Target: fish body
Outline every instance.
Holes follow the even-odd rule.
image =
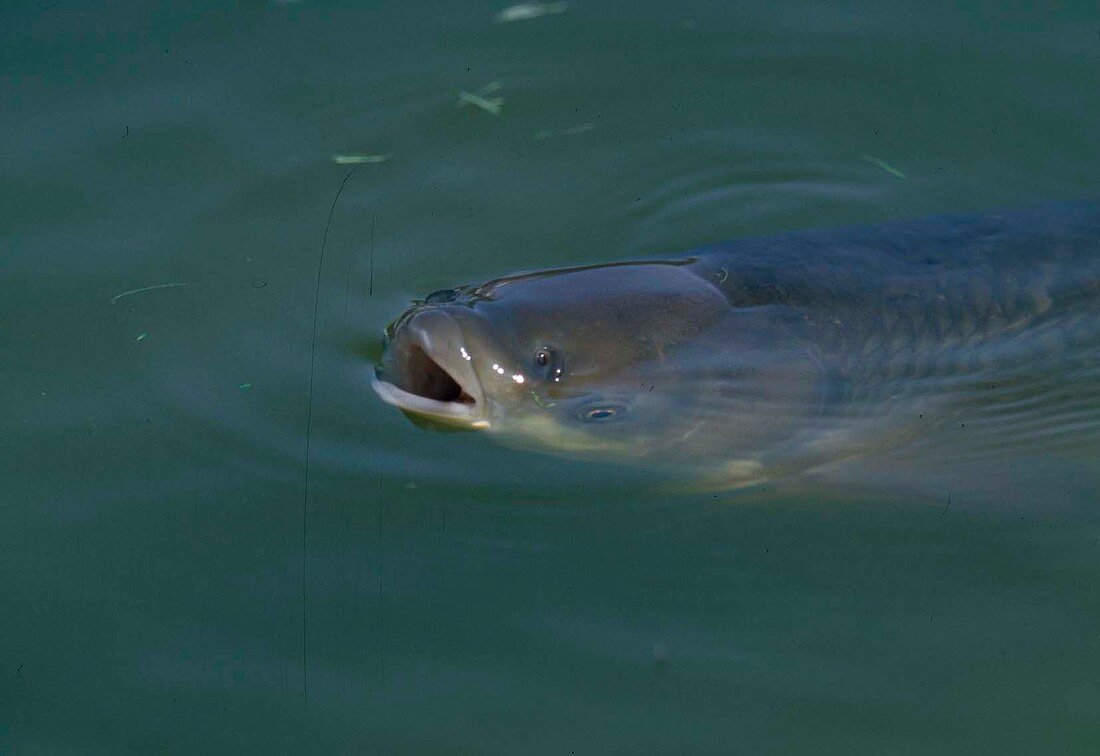
[[[794,232],[715,245],[680,256],[520,274],[435,293],[414,305],[387,329],[387,348],[373,384],[382,398],[414,416],[495,433],[515,443],[587,457],[602,456],[680,472],[722,487],[773,478],[933,437],[936,429],[971,423],[965,446],[968,454],[1002,444],[1007,433],[1042,444],[1079,444],[1100,426],[1100,206],[1081,203],[970,217],[949,216],[864,227]]]

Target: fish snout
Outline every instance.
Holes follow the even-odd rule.
[[[444,306],[418,307],[399,320],[389,332],[381,365],[376,368],[372,385],[380,398],[406,412],[453,424],[477,428],[488,427],[486,402],[483,388],[474,370],[461,328]]]

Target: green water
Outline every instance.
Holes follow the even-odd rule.
[[[803,488],[662,497],[619,469],[503,449],[480,435],[420,431],[375,397],[367,382],[383,325],[419,294],[516,270],[675,252],[741,235],[1093,197],[1100,168],[1100,12],[1093,1],[1046,7],[989,3],[880,4],[572,3],[564,13],[499,25],[493,18],[507,3],[244,2],[200,11],[181,3],[9,2],[0,11],[0,690],[0,748],[6,752],[637,753],[1095,753],[1100,746],[1100,504],[1095,486],[1046,458],[1019,461],[1035,484],[1002,501],[958,490]],[[498,81],[499,115],[457,102]],[[385,161],[338,166],[333,155],[386,155]]]

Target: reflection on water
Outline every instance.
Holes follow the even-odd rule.
[[[479,434],[427,434],[378,401],[368,386],[382,325],[423,294],[512,272],[678,253],[725,239],[1090,197],[1097,172],[1095,7],[1082,3],[1050,9],[853,9],[785,3],[749,11],[723,7],[581,6],[516,23],[494,23],[501,7],[324,4],[303,0],[199,14],[180,5],[146,9],[15,2],[0,11],[6,87],[0,214],[0,368],[7,401],[0,410],[0,741],[6,750],[639,751],[974,750],[1086,752],[1096,740],[1096,456],[1075,437],[1096,430],[1092,394],[1059,394],[1062,378],[1095,384],[1096,361],[1024,363],[1029,388],[998,387],[996,409],[970,420],[996,441],[976,468],[934,438],[848,481],[811,479],[728,492],[655,493],[651,471],[508,449]],[[317,288],[320,245],[334,197],[349,168],[331,156],[388,156],[358,164],[334,210]],[[498,81],[499,116],[455,101]],[[878,156],[905,179],[860,158]],[[186,282],[116,299],[123,291]]]

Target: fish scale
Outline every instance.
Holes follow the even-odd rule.
[[[815,345],[831,379],[844,381],[845,390],[833,394],[855,402],[935,391],[935,384],[921,379],[952,377],[996,369],[1016,369],[1030,361],[1059,356],[1075,343],[1078,348],[1096,347],[1094,324],[1100,310],[1100,217],[1094,205],[1069,205],[1025,213],[981,218],[935,219],[942,232],[932,250],[920,222],[884,225],[870,229],[832,230],[787,234],[772,239],[735,242],[702,253],[699,264],[704,270],[720,263],[726,281],[721,286],[734,307],[780,306],[794,311],[806,327],[802,338]]]

